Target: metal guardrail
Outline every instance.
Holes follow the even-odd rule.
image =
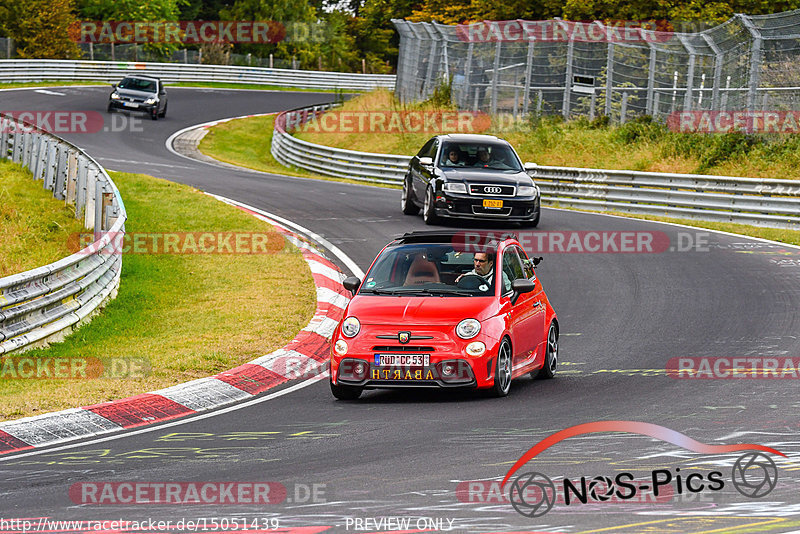
[[[402,183],[411,157],[403,156],[354,151],[334,148],[308,142],[296,138],[286,131],[303,124],[313,117],[341,104],[331,103],[282,112],[275,117],[271,149],[272,156],[284,166],[292,166],[325,175],[362,181],[384,183]]]
[[[37,130],[32,126],[6,115],[0,115],[0,157],[10,159],[28,168],[36,180],[43,180],[45,189],[52,190],[55,198],[75,207],[76,218],[82,218],[87,229],[94,230],[94,243],[76,253],[51,264],[0,279],[0,354],[8,353],[40,341],[62,336],[115,295],[119,282],[122,262],[119,248],[126,218],[125,207],[118,190],[104,169],[84,151],[59,137]]]
[[[539,166],[532,175],[542,192],[542,204],[594,210],[654,215],[782,228],[800,229],[800,181],[717,176],[662,173],[546,166]],[[312,143],[295,138],[286,131],[333,106],[333,104],[289,110],[276,117],[271,149],[273,157],[281,163],[325,175],[374,182],[401,184],[406,174],[411,157],[344,150]]]
[[[26,82],[46,80],[96,80],[106,82],[114,82],[129,74],[145,74],[161,78],[165,82],[207,82],[246,83],[305,88],[369,90],[380,87],[393,88],[395,84],[395,75],[346,73],[237,66],[131,62],[117,62],[58,60],[0,60],[0,82]]]

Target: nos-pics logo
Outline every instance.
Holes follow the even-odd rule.
[[[527,451],[508,472],[499,486],[509,490],[509,500],[516,511],[524,516],[533,518],[543,516],[558,502],[567,506],[595,502],[630,502],[637,499],[645,492],[650,492],[657,502],[660,497],[721,490],[729,483],[742,495],[749,498],[760,498],[769,494],[777,484],[778,472],[776,463],[763,452],[786,457],[781,451],[758,444],[710,445],[694,440],[683,434],[658,425],[632,421],[601,421],[573,426],[549,436]],[[633,473],[623,472],[610,476],[581,477],[577,480],[565,478],[557,484],[546,475],[535,471],[527,471],[511,479],[524,465],[540,453],[558,442],[571,437],[598,432],[627,432],[656,438],[697,453],[715,454],[747,451],[737,459],[730,473],[719,471],[707,472],[658,469],[652,471],[649,480],[634,480]]]

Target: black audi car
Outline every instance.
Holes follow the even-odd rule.
[[[138,75],[125,77],[119,84],[111,85],[114,89],[110,95],[107,109],[109,113],[118,110],[135,111],[147,113],[154,120],[166,116],[168,99],[166,91],[160,79],[148,76]]]
[[[454,218],[491,219],[518,222],[525,226],[536,226],[540,219],[540,190],[526,172],[536,165],[529,162],[523,165],[515,151],[508,142],[494,136],[458,134],[439,135],[429,140],[411,161],[403,184],[402,210],[405,215],[416,215],[422,209],[424,222],[435,225],[442,217]]]

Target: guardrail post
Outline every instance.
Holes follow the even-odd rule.
[[[22,141],[23,145],[22,147],[21,162],[24,167],[29,168],[30,166],[30,162],[32,146],[32,132],[25,132],[22,137]]]
[[[58,147],[56,142],[48,142],[48,150],[46,167],[43,185],[44,189],[53,190],[53,186],[55,179],[58,151]]]
[[[92,230],[94,229],[95,219],[95,201],[96,185],[99,181],[98,178],[101,172],[92,165],[87,177],[87,181],[85,189],[85,194],[84,225],[87,229]]]
[[[0,156],[4,159],[8,159],[8,152],[9,134],[11,127],[11,121],[5,117],[1,117],[0,120]]]
[[[23,140],[23,134],[18,131],[15,131],[12,136],[10,136],[12,144],[12,161],[18,163],[21,161]]]
[[[76,218],[80,218],[84,207],[85,207],[86,195],[86,187],[89,169],[89,161],[81,155],[78,160],[78,168],[75,197],[75,210]]]
[[[467,47],[467,55],[464,73],[464,88],[462,101],[459,105],[465,109],[469,107],[470,86],[471,88],[470,82],[472,75],[472,65],[474,49],[474,44],[471,40]]]
[[[71,150],[68,157],[68,164],[66,178],[66,189],[65,200],[66,204],[75,204],[76,196],[76,186],[78,170],[78,155]]]
[[[624,124],[627,118],[628,96],[628,92],[623,90],[622,96],[622,100],[620,114],[620,124]]]
[[[53,186],[53,197],[59,200],[64,200],[65,198],[64,191],[65,193],[68,158],[69,153],[67,148],[61,148],[60,147],[57,161],[57,165],[55,175],[55,180]]]

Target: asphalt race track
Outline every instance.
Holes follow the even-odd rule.
[[[706,231],[570,211],[545,209],[537,232],[653,232],[670,245],[658,253],[587,253],[547,252],[537,270],[561,323],[560,366],[556,380],[517,379],[507,399],[440,391],[366,392],[359,402],[335,402],[324,380],[263,397],[264,401],[214,415],[185,419],[75,446],[0,457],[0,519],[31,518],[39,531],[90,531],[91,525],[52,525],[39,519],[90,521],[101,520],[172,521],[170,528],[143,524],[104,531],[157,532],[221,532],[316,527],[295,532],[555,532],[688,533],[711,532],[787,532],[800,530],[800,480],[798,473],[800,414],[797,372],[783,367],[800,359],[800,249]],[[140,129],[64,135],[110,169],[151,174],[238,200],[296,222],[333,242],[365,270],[379,249],[396,234],[426,228],[421,218],[400,214],[400,191],[231,170],[188,160],[166,151],[165,140],[178,129],[219,118],[275,111],[332,100],[332,94],[170,88],[169,116],[156,122],[135,114]],[[708,445],[760,444],[775,448],[789,457],[767,454],[777,465],[777,485],[760,499],[743,496],[769,470],[749,469],[744,485],[733,465],[743,452],[690,452],[681,437],[670,442],[629,432],[601,432],[576,436],[552,445],[514,475],[535,471],[555,480],[558,497],[551,511],[540,517],[523,517],[498,490],[498,482],[527,450],[551,434],[575,425],[606,420],[628,420],[660,425]],[[80,482],[277,482],[287,489],[285,498],[273,487],[274,504],[86,504],[69,489]],[[0,92],[2,110],[93,110],[104,114],[109,88],[66,87],[44,91],[25,90]],[[664,372],[671,358],[727,358],[725,365],[743,365],[739,358],[778,359],[778,372],[765,378],[676,379]],[[636,497],[607,496],[594,477],[615,477],[628,472],[638,481]],[[586,504],[562,498],[565,476],[579,489],[582,476],[590,489]],[[0,532],[23,532],[19,524],[0,523]],[[177,521],[213,518],[190,529]],[[653,479],[662,482],[659,498],[653,495]],[[725,484],[710,483],[716,471]]]

